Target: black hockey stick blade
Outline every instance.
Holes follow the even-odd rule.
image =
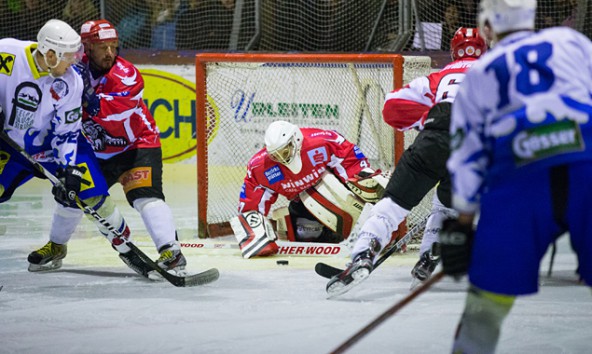
[[[219,271],[215,267],[196,274],[185,276],[178,276],[170,273],[160,267],[134,244],[130,242],[126,243],[131,249],[145,263],[152,269],[160,274],[165,279],[173,285],[179,287],[189,287],[207,284],[216,281],[219,277]]]
[[[393,254],[400,249],[411,240],[414,235],[423,230],[427,222],[428,216],[423,219],[395,243],[385,249],[382,254],[379,258],[374,265],[374,269],[375,269]],[[315,267],[315,272],[319,275],[325,278],[329,279],[338,274],[342,272],[344,269],[337,268],[321,262],[318,262]]]
[[[325,278],[329,279],[337,275],[343,271],[344,270],[333,266],[320,262],[315,265],[315,272],[319,275]]]

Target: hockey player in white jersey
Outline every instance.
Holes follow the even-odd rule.
[[[538,291],[539,269],[543,256],[556,238],[568,231],[572,247],[579,261],[579,274],[586,285],[592,286],[592,132],[592,42],[582,34],[566,27],[556,27],[534,32],[536,5],[535,0],[483,0],[480,5],[479,21],[481,27],[489,27],[494,35],[495,46],[469,70],[453,105],[451,125],[451,154],[448,164],[452,182],[453,206],[459,213],[458,219],[447,220],[440,235],[443,271],[458,278],[468,272],[470,285],[463,314],[454,340],[453,353],[491,353],[495,351],[503,322],[518,295],[534,294]],[[481,212],[475,232],[472,226],[476,212]]]
[[[67,252],[67,243],[84,213],[75,204],[76,195],[86,204],[93,208],[125,237],[129,237],[129,229],[107,192],[107,187],[91,147],[81,133],[81,101],[83,86],[82,78],[70,67],[82,57],[81,37],[65,22],[58,20],[50,20],[39,30],[37,43],[7,38],[0,40],[0,105],[4,110],[2,133],[18,145],[42,165],[44,169],[60,178],[65,188],[53,187],[52,192],[58,204],[55,210],[49,237],[50,241],[42,248],[31,253],[28,258],[30,271],[41,271],[59,268]],[[34,177],[41,177],[26,158],[20,152],[9,145],[3,138],[0,142],[0,203],[8,201],[16,189]],[[101,233],[107,237],[125,262],[139,274],[148,272],[130,250],[126,243],[102,225],[96,222]]]

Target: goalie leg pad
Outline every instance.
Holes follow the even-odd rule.
[[[333,231],[346,237],[351,233],[353,227],[361,213],[365,203],[359,199],[342,183],[332,174],[326,173],[317,185],[306,190],[299,195],[304,205],[320,222]]]
[[[248,211],[235,217],[230,220],[231,227],[239,244],[243,257],[246,259],[256,256],[269,256],[278,253],[278,247],[275,241],[277,237],[269,220],[263,215],[256,211]]]
[[[284,206],[276,209],[272,213],[272,220],[276,222],[277,236],[281,239],[286,239],[292,242],[296,241],[296,237],[289,208]]]

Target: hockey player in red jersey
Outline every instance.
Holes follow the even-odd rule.
[[[276,235],[267,218],[271,208],[281,194],[290,201],[288,208],[279,208],[274,211],[274,218],[277,222],[278,232],[285,232],[288,240],[312,242],[339,242],[348,237],[365,203],[378,200],[386,184],[386,178],[377,171],[372,170],[366,157],[358,147],[334,131],[311,128],[302,128],[285,121],[277,121],[270,124],[265,133],[265,147],[255,154],[248,163],[246,176],[240,194],[239,215],[231,223],[244,257],[265,256],[277,253]],[[361,185],[366,188],[354,188]]]
[[[170,208],[165,202],[162,187],[162,154],[159,131],[153,118],[142,98],[144,86],[143,78],[137,68],[118,54],[118,33],[114,26],[106,20],[86,21],[81,28],[81,37],[85,48],[84,65],[78,67],[84,82],[83,105],[85,111],[83,119],[83,129],[99,160],[102,171],[109,187],[119,182],[123,187],[128,203],[139,212],[150,235],[160,255],[157,264],[172,273],[179,275],[185,274],[186,259],[181,252],[177,239],[173,216]]]
[[[327,292],[331,295],[342,293],[368,277],[379,254],[391,241],[391,236],[413,207],[417,206],[427,193],[437,185],[437,189],[432,201],[432,209],[426,225],[420,248],[420,258],[411,273],[414,279],[412,286],[428,279],[439,262],[439,252],[438,233],[444,219],[452,215],[450,178],[446,166],[449,153],[449,132],[451,105],[466,72],[487,49],[487,44],[476,28],[459,28],[451,40],[451,54],[453,61],[441,70],[432,74],[414,79],[407,85],[386,95],[383,111],[383,119],[390,125],[399,130],[418,129],[420,132],[414,142],[403,154],[386,188],[383,199],[375,205],[369,218],[361,228],[358,239],[352,251],[352,261],[349,267],[340,274],[332,278],[327,285]]]

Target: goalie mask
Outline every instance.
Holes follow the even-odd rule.
[[[300,155],[303,139],[303,135],[297,125],[284,121],[277,121],[270,124],[265,133],[265,144],[268,155],[271,160],[282,164],[289,168],[294,173],[298,173],[302,167],[302,163]]]
[[[488,25],[495,34],[499,34],[521,30],[534,30],[535,26],[536,0],[481,0],[478,19],[480,31],[485,34],[484,30]]]

